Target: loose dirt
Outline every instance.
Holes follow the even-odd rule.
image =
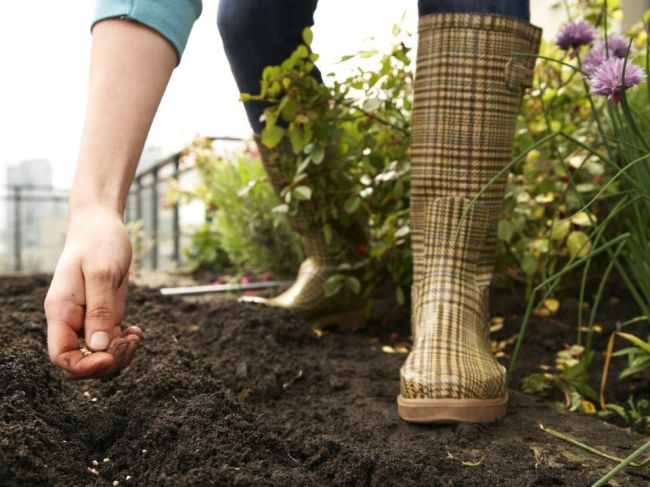
[[[401,422],[395,410],[400,365],[406,356],[401,352],[408,329],[408,313],[386,300],[379,303],[369,330],[348,337],[331,331],[319,334],[286,311],[222,300],[192,301],[162,297],[156,290],[132,288],[126,320],[143,327],[146,339],[131,367],[113,378],[79,382],[66,381],[48,362],[45,349],[45,323],[42,304],[49,280],[46,276],[0,279],[0,485],[157,485],[406,486],[504,486],[589,485],[614,465],[545,434],[538,426],[544,424],[617,456],[625,456],[645,441],[642,436],[593,417],[559,411],[549,402],[540,402],[513,389],[509,416],[491,425],[417,426]],[[562,315],[534,321],[515,384],[542,362],[552,362],[554,351],[573,339],[574,327]],[[502,340],[514,334],[520,322],[521,300],[496,295],[494,312],[506,317]],[[649,481],[645,471],[629,470],[610,485],[646,485]],[[608,312],[615,314],[619,306],[612,306]]]

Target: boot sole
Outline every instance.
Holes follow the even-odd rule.
[[[313,325],[322,328],[327,328],[335,326],[342,332],[347,333],[353,333],[365,327],[366,323],[365,308],[361,308],[359,309],[320,316],[309,317],[304,318]]]
[[[365,307],[353,310],[337,313],[333,313],[320,316],[304,316],[298,311],[293,311],[314,326],[321,328],[330,328],[336,326],[342,333],[353,333],[366,327]],[[270,304],[263,298],[255,296],[243,296],[238,299],[239,302],[252,303],[273,307],[283,308],[283,307]]]
[[[464,422],[475,423],[491,422],[504,416],[507,410],[508,396],[507,391],[504,397],[493,399],[408,399],[398,395],[397,402],[399,415],[404,421],[416,423],[426,423],[451,424]]]

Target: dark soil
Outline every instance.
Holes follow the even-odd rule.
[[[619,456],[625,456],[645,441],[642,436],[593,417],[562,412],[552,405],[513,391],[509,415],[491,425],[417,426],[401,422],[394,409],[403,354],[382,352],[382,345],[398,346],[408,328],[408,313],[386,301],[379,303],[369,330],[348,337],[331,331],[319,337],[303,322],[285,311],[221,300],[199,301],[164,298],[155,291],[135,287],[130,294],[127,321],[140,325],[145,331],[145,342],[131,368],[110,379],[79,382],[66,381],[48,362],[45,349],[45,322],[42,308],[48,277],[0,278],[0,485],[283,485],[377,485],[513,486],[590,485],[614,465],[541,432],[540,423]],[[542,362],[552,362],[554,352],[573,339],[574,327],[561,315],[534,320],[515,384]],[[523,308],[521,300],[496,295],[493,310],[507,318],[503,338],[515,334]],[[645,472],[629,470],[610,485],[646,485],[649,481]],[[610,305],[605,313],[620,319],[622,305]],[[571,313],[571,301],[562,305],[563,312]]]

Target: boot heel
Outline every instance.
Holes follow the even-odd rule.
[[[323,328],[327,328],[336,326],[342,333],[353,333],[366,327],[366,315],[364,307],[359,309],[337,313],[330,314],[306,319],[313,325]]]

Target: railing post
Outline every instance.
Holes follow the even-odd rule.
[[[142,184],[141,177],[136,177],[136,192],[135,196],[136,200],[136,220],[142,224],[143,224],[142,194]],[[142,245],[141,232],[136,232],[135,240],[135,244],[137,249],[139,259],[142,254]],[[142,265],[142,262],[139,263]]]
[[[180,266],[180,233],[179,210],[179,205],[178,200],[174,203],[172,210],[173,212],[173,219],[172,223],[173,227],[173,259],[176,264]],[[173,178],[179,183],[180,154],[177,154],[174,158],[174,165]]]
[[[123,214],[126,223],[132,221],[131,200],[132,193],[130,188],[126,198],[124,210],[124,216]]]
[[[19,186],[14,186],[14,269],[17,273],[22,271],[22,241],[21,214],[22,214],[21,207],[21,198],[22,200],[21,189]]]
[[[158,206],[158,168],[156,167],[152,172],[152,176],[153,180],[151,184],[152,192],[152,254],[152,267],[154,271],[158,268],[158,233],[159,223],[158,219],[159,215]]]
[[[142,220],[143,217],[142,212],[142,185],[141,178],[137,176],[136,181],[136,220]]]

